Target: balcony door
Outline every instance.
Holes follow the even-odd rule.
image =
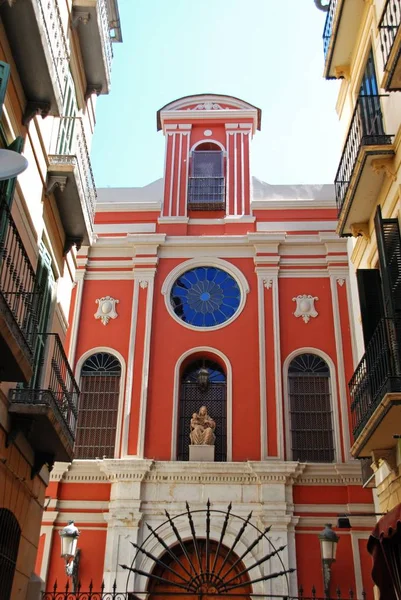
[[[359,93],[360,105],[360,114],[363,136],[380,136],[384,135],[384,131],[378,84],[376,76],[373,54],[371,50],[366,64]],[[371,140],[364,142],[367,144],[373,144],[375,140]],[[378,141],[376,143],[382,143]]]
[[[188,208],[196,210],[222,210],[225,206],[224,163],[223,152],[214,143],[203,143],[192,153],[191,172],[189,183]]]

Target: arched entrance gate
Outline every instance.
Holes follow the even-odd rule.
[[[186,502],[186,512],[172,517],[165,511],[167,519],[155,529],[148,525],[149,534],[141,545],[133,544],[136,551],[131,566],[120,565],[130,571],[127,582],[127,591],[131,593],[133,598],[142,598],[145,593],[148,600],[159,600],[164,597],[173,600],[217,600],[221,598],[246,600],[252,597],[254,585],[271,579],[282,578],[282,588],[285,595],[289,593],[288,576],[295,569],[286,569],[280,555],[286,546],[276,548],[267,536],[270,527],[261,530],[251,523],[252,513],[246,518],[231,513],[231,502],[226,511],[211,508],[209,500],[205,509],[192,510]],[[254,559],[259,544],[269,548],[260,558]],[[278,560],[280,565],[278,570],[271,567],[271,559]]]

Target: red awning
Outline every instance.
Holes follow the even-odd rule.
[[[378,521],[368,540],[367,548],[373,559],[372,577],[380,592],[380,600],[401,600],[401,564],[399,558],[399,551],[401,540],[401,503],[385,515]]]
[[[368,551],[370,543],[376,543],[376,541],[385,538],[389,538],[397,532],[397,524],[400,529],[401,527],[401,503],[381,518],[377,523],[370,536],[368,544]]]

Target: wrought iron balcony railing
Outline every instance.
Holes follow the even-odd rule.
[[[399,28],[401,24],[401,0],[387,0],[379,24],[379,33],[384,66],[387,67],[387,63]]]
[[[383,318],[379,323],[366,349],[365,353],[357,367],[349,383],[349,387],[351,398],[351,408],[353,432],[356,439],[382,400],[385,394],[392,392],[401,392],[401,317],[395,318]]]
[[[188,208],[194,210],[224,210],[225,206],[225,182],[224,177],[190,177],[188,187]]]
[[[81,117],[61,117],[60,124],[56,147],[57,154],[49,155],[49,161],[50,165],[66,165],[77,166],[78,171],[77,184],[80,195],[84,200],[84,204],[91,229],[93,226],[97,194],[84,127]],[[62,137],[68,135],[68,140]]]
[[[10,402],[28,405],[45,405],[51,408],[64,433],[72,446],[74,441],[76,428],[78,404],[80,391],[74,376],[58,334],[54,333],[38,333],[44,343],[44,351],[41,356],[40,366],[41,374],[39,385],[35,387],[18,388],[10,391]]]
[[[380,96],[376,95],[361,95],[358,99],[354,110],[335,180],[335,189],[338,212],[340,214],[343,206],[360,149],[364,146],[386,145],[392,143],[392,136],[385,133],[384,128],[380,100]]]
[[[41,302],[42,295],[36,284],[36,277],[23,243],[13,219],[8,205],[3,200],[0,204],[0,294],[9,310],[13,323],[19,330],[33,359],[33,353],[37,336],[37,316]]]
[[[333,25],[335,17],[336,9],[337,11],[338,0],[331,0],[328,11],[326,17],[323,34],[323,43],[324,57],[326,61],[331,38],[333,33]]]
[[[110,86],[111,76],[111,72],[113,55],[113,51],[111,38],[110,33],[110,22],[107,5],[107,0],[98,0],[102,40],[103,40],[102,47],[105,60],[106,68],[106,73],[108,84]]]
[[[69,52],[59,8],[57,0],[37,0],[42,25],[46,38],[47,46],[51,56],[56,76],[56,84],[61,98],[64,94],[65,78],[67,74]]]

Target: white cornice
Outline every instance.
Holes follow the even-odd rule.
[[[251,207],[253,211],[262,210],[276,210],[278,209],[283,210],[318,209],[336,209],[336,203],[334,199],[322,200],[317,200],[313,199],[307,200],[298,199],[294,200],[276,199],[265,199],[261,200],[251,200]]]
[[[126,212],[133,212],[131,213],[140,212],[160,212],[161,208],[161,201],[156,201],[152,202],[150,201],[148,202],[133,202],[97,203],[96,208],[96,213],[103,213]]]
[[[230,121],[234,119],[238,122],[240,122],[247,118],[252,119],[253,125],[253,132],[255,132],[257,127],[257,121],[258,115],[257,110],[251,109],[236,110],[234,109],[223,109],[219,110],[181,110],[161,111],[161,121],[164,134],[166,131],[166,121],[176,123],[178,123],[183,120],[189,120],[194,121],[201,120],[206,122],[218,120]]]

